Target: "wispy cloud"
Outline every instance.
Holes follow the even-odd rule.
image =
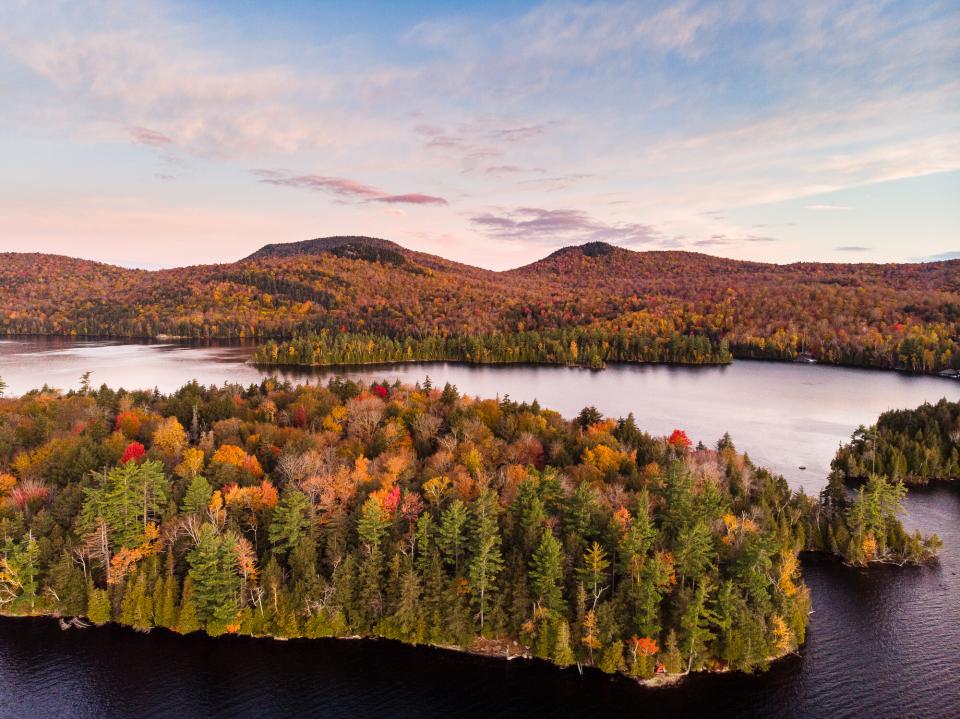
[[[498,239],[516,241],[529,241],[548,244],[561,244],[594,241],[603,241],[629,245],[647,244],[660,239],[661,235],[653,226],[639,223],[628,223],[612,224],[601,221],[583,211],[571,209],[548,209],[524,207],[480,214],[469,218],[472,224],[487,235]]]
[[[0,27],[0,81],[5,99],[0,135],[15,153],[22,138],[60,143],[72,152],[94,154],[103,142],[151,147],[150,154],[125,146],[105,159],[96,183],[50,175],[39,165],[29,183],[0,168],[0,180],[23,196],[42,184],[105,187],[139,169],[144,200],[170,199],[189,183],[247,183],[245,193],[190,193],[192,203],[219,201],[239,212],[261,201],[278,223],[298,212],[287,227],[292,239],[315,221],[315,202],[269,206],[266,186],[290,187],[323,195],[344,227],[369,227],[415,240],[420,212],[389,216],[394,225],[377,225],[389,208],[442,207],[451,201],[463,211],[436,214],[431,237],[461,237],[485,262],[490,236],[511,240],[510,252],[538,252],[549,238],[646,242],[660,230],[678,246],[727,247],[731,255],[786,259],[799,252],[830,256],[839,243],[869,241],[891,257],[952,247],[958,224],[948,217],[922,247],[903,250],[867,231],[883,221],[850,196],[824,194],[874,183],[960,170],[960,6],[948,0],[913,3],[808,2],[800,6],[754,0],[563,1],[503,11],[495,4],[482,12],[434,11],[392,13],[397,22],[357,26],[348,40],[283,6],[277,23],[261,24],[254,10],[160,0],[141,0],[135,13],[121,0],[20,0],[7,9]],[[777,216],[763,216],[773,229],[801,223],[777,242],[744,211],[783,200],[793,204]],[[246,168],[336,167],[336,175],[273,170],[250,183]],[[829,229],[840,222],[866,228],[856,236]],[[815,220],[822,228],[808,240],[794,239]],[[10,167],[30,165],[26,156],[5,163]],[[174,174],[183,182],[156,182]]]
[[[277,186],[298,188],[321,192],[346,200],[363,201],[390,204],[431,205],[448,205],[447,201],[441,197],[418,193],[391,194],[366,184],[348,178],[314,175],[295,175],[282,170],[262,169],[255,169],[250,172],[258,178],[260,182]]]
[[[155,147],[163,147],[172,144],[173,140],[168,136],[158,131],[143,127],[131,127],[129,131],[133,140],[138,143]]]
[[[847,245],[845,246],[840,246],[833,248],[837,251],[842,252],[866,252],[872,250],[873,248],[865,246]]]
[[[409,193],[397,195],[386,195],[370,199],[374,202],[393,204],[434,205],[441,205],[445,206],[449,204],[444,198],[420,193]]]
[[[778,242],[777,238],[769,236],[760,236],[749,234],[741,236],[731,236],[724,234],[714,234],[708,238],[695,241],[691,244],[698,247],[727,246],[738,245],[742,243],[769,243]]]
[[[822,204],[816,204],[806,205],[805,209],[813,211],[848,211],[852,209],[851,207],[843,205],[824,203]]]

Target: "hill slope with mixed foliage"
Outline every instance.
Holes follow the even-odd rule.
[[[202,387],[191,383],[172,395],[102,389],[62,395],[44,390],[0,402],[0,611],[11,614],[81,615],[100,625],[111,620],[134,627],[283,637],[382,636],[407,642],[458,646],[483,653],[533,655],[566,667],[576,662],[637,676],[726,667],[752,671],[803,643],[810,602],[799,574],[798,554],[823,512],[803,494],[792,495],[784,480],[752,465],[725,435],[714,449],[693,446],[682,430],[658,439],[639,430],[631,417],[613,422],[588,407],[572,422],[534,404],[461,397],[454,387],[363,385],[336,379],[325,387],[280,385]]]
[[[526,360],[602,366],[605,361],[724,362],[732,356],[790,360],[806,356],[831,363],[932,372],[960,366],[960,261],[886,265],[805,263],[777,265],[732,260],[686,252],[636,252],[601,243],[565,248],[532,265],[504,272],[492,272],[406,249],[392,242],[360,237],[338,237],[267,246],[240,262],[147,272],[46,255],[0,254],[0,335],[39,334],[74,336],[295,339],[299,342],[266,349],[261,362],[323,365],[348,353],[357,362],[402,353],[412,360],[443,358],[471,361],[512,361],[517,354]],[[331,349],[323,330],[360,338],[367,351]]]

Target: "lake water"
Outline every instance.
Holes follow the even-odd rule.
[[[857,571],[814,559],[804,562],[804,577],[813,592],[814,610],[804,651],[761,674],[693,677],[678,687],[646,691],[627,679],[559,669],[536,662],[506,662],[380,641],[277,641],[234,638],[179,637],[157,630],[145,636],[120,627],[63,632],[50,620],[0,619],[0,717],[220,717],[289,716],[530,717],[534,716],[797,717],[959,717],[960,707],[960,493],[956,487],[936,486],[910,493],[905,522],[912,528],[938,532],[945,541],[941,562],[927,567]],[[794,485],[818,492],[835,448],[858,424],[872,422],[882,410],[960,396],[960,382],[832,367],[738,361],[726,368],[611,367],[601,373],[552,367],[472,367],[448,364],[359,369],[343,375],[416,381],[428,373],[436,384],[450,381],[469,394],[537,400],[570,416],[590,403],[613,417],[633,411],[640,426],[661,434],[681,426],[696,440],[712,442],[726,430],[755,460],[783,472]],[[0,373],[15,395],[44,382],[63,388],[76,387],[82,372],[92,370],[94,383],[172,390],[193,377],[205,383],[258,381],[263,373],[243,363],[249,349],[45,341],[0,342]],[[312,382],[332,373],[311,373]]]
[[[78,388],[81,374],[90,370],[92,383],[129,388],[156,388],[167,393],[194,379],[204,384],[257,383],[268,373],[300,381],[324,382],[335,373],[368,380],[396,379],[413,384],[428,375],[436,386],[449,381],[465,393],[485,397],[509,395],[514,400],[538,401],[570,418],[591,404],[612,418],[634,413],[640,427],[659,435],[681,427],[693,440],[712,445],[727,430],[740,450],[748,452],[754,461],[783,474],[795,486],[816,494],[821,489],[836,447],[860,424],[871,424],[885,409],[913,407],[945,397],[960,400],[960,381],[898,373],[804,364],[742,361],[723,367],[685,367],[613,365],[602,371],[552,366],[475,366],[452,363],[428,363],[331,370],[265,372],[246,363],[253,349],[242,346],[187,346],[172,344],[130,344],[43,339],[0,341],[0,376],[7,382],[9,394],[20,394],[44,384],[63,389]]]

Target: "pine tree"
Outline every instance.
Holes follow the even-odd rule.
[[[112,615],[111,604],[108,592],[106,590],[94,588],[91,581],[88,590],[88,600],[87,617],[94,623],[98,625],[103,625],[112,620]]]
[[[58,609],[62,614],[78,616],[83,614],[87,604],[87,585],[83,573],[73,560],[72,555],[68,552],[64,552],[58,562],[50,569],[50,582],[58,599]]]
[[[193,590],[194,584],[192,577],[188,574],[183,584],[179,611],[175,628],[178,633],[186,634],[201,630],[201,626],[193,596],[194,592]]]
[[[541,605],[552,611],[563,612],[563,601],[561,585],[563,575],[560,545],[550,530],[543,531],[543,536],[531,561],[529,574],[534,595]]]
[[[491,595],[497,590],[497,578],[504,566],[500,547],[501,541],[497,516],[497,506],[496,495],[489,489],[485,489],[476,501],[474,512],[475,517],[472,546],[473,555],[469,567],[470,589],[474,604],[477,608],[481,634],[484,628],[485,618]]]
[[[683,667],[683,660],[677,642],[676,632],[672,628],[668,633],[665,647],[665,651],[661,658],[667,672],[671,674],[677,674],[681,672]]]
[[[218,535],[211,525],[205,525],[201,528],[199,545],[188,554],[189,574],[194,583],[192,599],[200,622],[205,625],[208,632],[214,635],[224,633],[228,624],[235,619],[238,608],[239,577],[237,573],[235,556],[232,543],[226,538]]]
[[[454,569],[454,576],[460,577],[460,558],[466,542],[465,530],[468,517],[466,506],[460,499],[455,499],[442,514],[439,531],[439,545],[442,551],[446,564]]]
[[[605,647],[602,653],[598,666],[600,670],[606,673],[611,674],[621,671],[625,671],[626,667],[623,655],[623,644],[621,640],[615,640]]]
[[[268,537],[276,554],[285,555],[296,547],[308,528],[310,522],[308,514],[310,506],[309,500],[303,492],[295,489],[288,489],[274,511]]]
[[[557,623],[554,646],[551,656],[551,660],[557,665],[561,667],[569,667],[575,662],[575,658],[570,641],[570,630],[569,623],[564,619],[560,619]]]
[[[399,603],[395,615],[401,640],[416,644],[423,640],[423,631],[420,610],[421,591],[419,578],[416,572],[411,568],[404,573],[401,582]]]
[[[210,503],[213,492],[212,488],[207,479],[198,475],[192,479],[188,486],[181,505],[181,513],[201,513],[206,511]]]

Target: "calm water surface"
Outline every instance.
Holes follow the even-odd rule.
[[[535,662],[505,662],[385,642],[291,641],[179,637],[157,630],[145,636],[119,627],[62,633],[52,621],[0,619],[0,717],[87,717],[422,716],[831,717],[960,717],[960,490],[938,485],[909,495],[906,522],[910,527],[939,532],[945,544],[941,563],[921,568],[853,571],[828,562],[807,561],[803,573],[815,599],[808,640],[800,656],[790,657],[763,674],[694,677],[676,689],[644,690],[627,680],[561,670]],[[435,383],[452,382],[469,394],[534,399],[569,416],[590,403],[613,417],[633,411],[640,425],[659,434],[681,426],[695,438],[711,443],[725,430],[758,461],[783,472],[793,484],[817,492],[837,443],[885,409],[960,396],[960,384],[944,380],[817,366],[739,362],[727,368],[688,369],[622,366],[595,373],[564,368],[476,368],[446,364],[353,370],[350,376],[418,381],[428,372]],[[91,369],[95,383],[173,390],[193,377],[204,383],[256,382],[263,374],[244,364],[246,348],[0,341],[0,373],[15,394],[44,383],[63,388],[76,387],[81,373]]]
[[[913,407],[943,397],[960,400],[960,382],[933,377],[918,377],[897,373],[801,364],[740,361],[725,367],[683,367],[615,365],[599,372],[575,368],[543,366],[473,366],[450,363],[430,363],[313,371],[265,372],[245,363],[253,350],[240,346],[201,347],[166,344],[125,344],[105,342],[75,342],[54,340],[0,341],[0,374],[9,386],[8,392],[16,395],[45,384],[63,389],[78,388],[81,374],[91,370],[94,385],[174,391],[193,378],[205,384],[258,382],[267,374],[277,374],[298,381],[324,381],[337,374],[370,380],[397,379],[412,384],[429,375],[435,385],[450,382],[467,394],[488,397],[508,395],[515,400],[538,401],[570,418],[590,404],[613,418],[634,413],[641,427],[659,435],[681,427],[696,441],[712,444],[727,430],[737,445],[760,464],[771,467],[808,492],[819,492],[836,449],[859,424],[870,424],[885,409]]]

